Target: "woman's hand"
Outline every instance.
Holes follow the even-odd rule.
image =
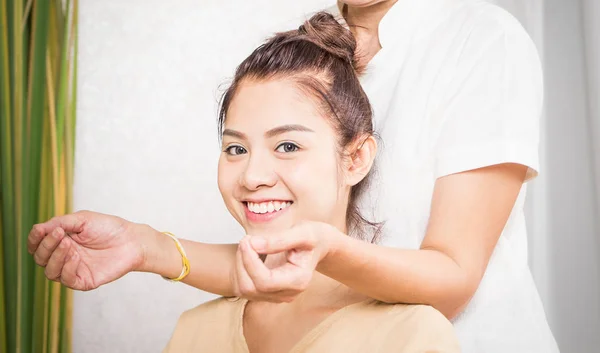
[[[232,275],[232,280],[236,295],[252,300],[276,302],[291,302],[307,288],[318,265],[332,250],[333,239],[343,234],[331,225],[318,222],[303,222],[285,231],[275,234],[269,234],[258,236],[249,235],[241,240],[237,251],[236,265]],[[263,262],[259,254],[267,255]]]
[[[119,217],[86,211],[81,211],[63,216],[55,217],[44,223],[34,225],[28,237],[28,252],[34,256],[35,263],[45,268],[45,274],[48,279],[59,282],[73,289],[87,291],[113,281],[138,268],[144,262],[144,247],[139,241],[138,233],[144,231],[144,225],[133,223]]]

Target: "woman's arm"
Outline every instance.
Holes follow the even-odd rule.
[[[33,256],[36,263],[45,268],[45,274],[48,279],[59,282],[70,288],[83,291],[92,290],[120,278],[131,271],[141,271],[152,272],[171,278],[178,277],[182,269],[182,259],[172,239],[147,225],[131,222],[116,216],[87,211],[80,211],[73,213],[55,217],[45,222],[33,226],[28,238],[28,250]],[[191,263],[191,272],[183,281],[202,290],[226,296],[230,296],[236,293],[235,271],[237,244],[210,244],[181,240]]]
[[[254,249],[258,252],[274,252],[292,248],[302,248],[306,243],[325,244],[323,254],[316,268],[320,272],[343,283],[356,290],[373,298],[390,303],[415,303],[431,305],[449,318],[455,317],[467,304],[479,285],[494,248],[508,219],[525,178],[527,167],[517,164],[502,164],[442,177],[435,184],[430,220],[425,238],[420,250],[410,250],[390,248],[367,243],[334,232],[320,236],[323,240],[315,240],[301,234],[287,237],[285,235],[266,238],[263,249],[260,248],[260,238],[251,239]],[[259,283],[265,279],[254,278],[255,282]],[[259,273],[251,269],[252,276]]]
[[[73,213],[55,217],[43,223],[34,225],[28,237],[28,249],[37,264],[45,268],[45,274],[48,279],[59,282],[72,289],[85,291],[92,290],[118,279],[132,271],[152,272],[170,278],[176,278],[182,271],[182,258],[171,238],[147,225],[131,222],[116,216],[88,211],[79,211]],[[248,290],[251,281],[242,258],[242,253],[238,244],[210,244],[180,239],[190,261],[191,271],[183,282],[202,290],[225,296],[243,296],[249,299],[279,302],[291,300],[306,288],[298,285],[298,277],[305,283],[309,280],[314,267],[297,272],[292,272],[277,281],[277,286],[272,286],[273,291],[264,291]]]
[[[235,266],[238,244],[211,244],[179,239],[185,250],[190,263],[190,272],[182,282],[205,291],[224,296],[233,296],[237,294],[234,286],[235,282],[232,277],[232,272]],[[138,271],[155,273],[168,278],[175,278],[180,275],[182,268],[182,259],[172,239],[148,226],[143,226],[147,228],[146,233],[148,238],[141,242],[144,252],[143,260],[136,270]]]

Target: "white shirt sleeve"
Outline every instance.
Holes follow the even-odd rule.
[[[529,167],[526,180],[530,180],[537,175],[539,168],[538,152],[539,138],[539,124],[542,110],[543,84],[541,65],[535,46],[523,28],[515,22],[514,26],[502,30],[490,37],[489,31],[475,31],[467,38],[458,58],[452,69],[448,86],[440,105],[436,111],[440,112],[442,122],[440,134],[437,138],[435,148],[435,178],[447,175],[503,163],[517,163]]]

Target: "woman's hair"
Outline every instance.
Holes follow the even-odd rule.
[[[356,42],[351,32],[345,28],[329,13],[318,12],[296,30],[279,33],[260,46],[238,66],[232,83],[223,95],[218,118],[219,135],[221,138],[228,109],[240,85],[244,80],[263,81],[280,78],[293,82],[302,90],[313,97],[324,114],[330,118],[332,125],[338,136],[338,143],[341,152],[353,142],[363,143],[359,139],[373,135],[372,110],[368,99],[360,84],[358,77],[364,68],[358,63],[356,55]],[[370,233],[374,242],[379,232],[379,224],[368,221],[360,214],[357,204],[357,199],[367,186],[368,176],[352,188],[347,211],[347,220],[349,231],[364,239]],[[369,232],[370,227],[375,232]]]

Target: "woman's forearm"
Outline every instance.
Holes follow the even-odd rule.
[[[450,319],[456,316],[465,306],[474,292],[476,287],[475,281],[469,278],[456,262],[442,252],[434,250],[413,250],[392,248],[366,243],[346,236],[342,237],[337,236],[332,242],[331,250],[320,263],[317,268],[318,271],[372,298],[390,303],[427,304],[437,309]]]
[[[235,296],[231,276],[235,263],[235,256],[238,244],[211,244],[179,239],[185,250],[190,263],[190,273],[182,282],[205,291],[224,296]],[[168,278],[175,278],[180,275],[182,268],[182,259],[172,239],[146,225],[141,235],[145,254],[143,263],[138,267],[138,271],[155,273]]]

